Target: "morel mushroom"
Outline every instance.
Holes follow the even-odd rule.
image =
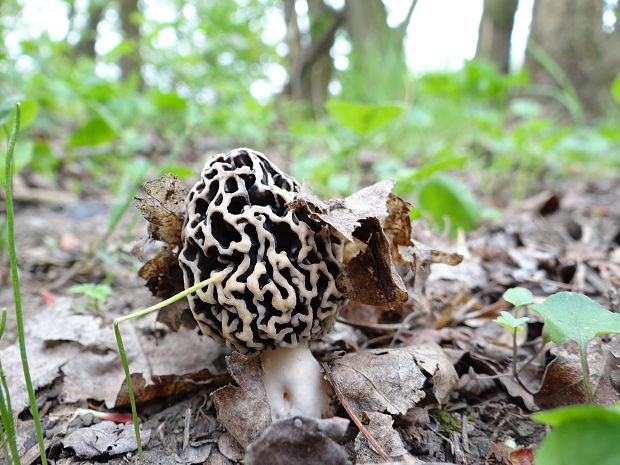
[[[320,417],[328,405],[325,382],[320,367],[308,348],[308,341],[319,337],[332,326],[344,297],[335,285],[342,266],[343,243],[327,226],[311,218],[306,210],[291,210],[286,205],[294,199],[301,188],[295,180],[278,169],[261,153],[242,148],[214,157],[206,163],[199,180],[188,193],[187,213],[182,233],[182,248],[179,259],[187,288],[221,271],[227,271],[228,275],[223,281],[208,286],[189,296],[190,309],[203,332],[244,354],[260,353],[263,370],[263,379],[274,420],[297,414]]]

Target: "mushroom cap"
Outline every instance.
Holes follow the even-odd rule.
[[[300,187],[294,179],[281,171],[261,153],[245,148],[240,148],[214,157],[207,161],[198,182],[191,188],[187,200],[187,213],[182,232],[182,249],[178,257],[186,288],[195,285],[221,271],[228,271],[227,277],[218,283],[211,284],[188,296],[191,311],[203,332],[242,353],[251,353],[279,347],[292,347],[319,336],[331,327],[345,296],[336,288],[336,280],[342,268],[343,243],[328,227],[311,218],[306,211],[289,209],[287,205],[297,197]]]

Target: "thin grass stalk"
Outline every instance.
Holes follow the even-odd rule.
[[[5,459],[5,463],[8,464],[13,463],[13,459],[8,447],[7,443],[5,440],[5,432],[1,424],[0,425],[0,446],[2,449],[3,455]]]
[[[13,455],[9,449],[8,441],[10,436],[6,432],[8,428],[5,424],[5,417],[3,413],[5,411],[12,412],[12,409],[6,405],[3,393],[0,387],[0,446],[2,449],[3,455],[7,464],[14,463]],[[0,341],[5,329],[7,313],[7,309],[3,307],[0,318]],[[2,368],[0,363],[0,376],[2,376]],[[8,391],[7,392],[7,399],[10,399]],[[7,438],[5,441],[5,435]],[[15,449],[17,448],[15,443]]]
[[[17,447],[15,432],[15,427],[12,408],[10,400],[10,394],[2,366],[0,362],[0,417],[2,421],[3,433],[6,433],[6,443],[2,437],[3,449],[7,458],[7,465],[9,462],[8,457],[11,456],[13,465],[20,465],[19,455]],[[7,444],[11,454],[7,454]]]
[[[114,322],[114,330],[118,349],[125,375],[127,386],[131,407],[134,429],[139,457],[143,459],[143,452],[139,427],[139,422],[130,371],[119,326],[121,322],[140,317],[165,307],[210,284],[218,282],[222,280],[227,276],[228,272],[220,272],[214,276],[195,285],[165,300],[147,308],[115,319]]]
[[[12,172],[13,154],[20,125],[21,111],[19,102],[16,106],[16,112],[13,127],[9,138],[5,164],[5,197],[7,224],[7,235],[11,274],[14,296],[16,321],[20,354],[25,381],[27,387],[31,411],[35,427],[42,465],[47,465],[47,461],[43,436],[39,414],[36,402],[36,398],[31,379],[26,348],[18,272],[14,230],[14,211],[12,185]]]

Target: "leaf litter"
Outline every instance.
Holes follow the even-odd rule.
[[[352,302],[334,332],[315,347],[366,432],[378,442],[391,461],[459,463],[464,455],[472,463],[494,463],[491,451],[509,438],[525,450],[539,441],[545,429],[529,421],[527,413],[566,399],[578,402],[582,395],[578,360],[570,343],[548,347],[523,368],[522,374],[535,392],[535,403],[509,384],[510,346],[492,320],[507,308],[500,297],[507,288],[520,285],[532,291],[538,304],[544,295],[565,290],[582,291],[612,310],[618,304],[620,215],[617,205],[608,204],[593,190],[559,196],[550,212],[543,197],[523,204],[471,234],[466,243],[466,258],[459,267],[457,254],[438,250],[464,250],[418,226],[411,236],[404,236],[402,214],[408,207],[389,193],[388,183],[369,190],[384,206],[360,209],[350,199],[322,206],[334,209],[322,219],[339,228],[361,246],[359,258],[387,272],[389,278]],[[122,326],[134,379],[144,381],[138,396],[143,402],[144,428],[152,433],[146,456],[153,463],[237,463],[252,449],[281,458],[278,439],[293,433],[296,440],[318,439],[319,450],[345,451],[348,464],[381,461],[376,449],[355,425],[349,424],[343,437],[334,437],[302,417],[303,426],[270,424],[267,406],[256,385],[258,368],[232,354],[228,362],[234,385],[230,385],[221,348],[209,348],[209,340],[196,334],[181,305],[167,316],[173,332],[145,318]],[[73,463],[71,448],[58,447],[72,432],[102,424],[95,418],[91,426],[62,412],[72,405],[110,409],[127,403],[110,323],[103,314],[77,314],[63,297],[29,319],[29,344],[39,398],[47,403],[50,412],[47,437],[59,463]],[[158,298],[174,292],[175,272],[168,270],[174,259],[176,237],[164,228],[178,226],[168,196],[150,192],[149,209],[167,214],[156,237],[150,239],[156,261],[142,271]],[[606,404],[618,397],[617,358],[620,354],[616,336],[604,336],[589,343],[595,398]],[[541,318],[529,311],[526,336],[520,341],[522,365],[536,353],[540,343]],[[15,349],[8,345],[1,353],[18,409],[22,411],[26,400],[16,387],[20,385]],[[336,418],[348,415],[335,397]],[[186,390],[173,387],[188,383],[197,394],[182,394]],[[575,394],[552,388],[563,385],[574,386]],[[442,412],[452,418],[457,429],[450,429]],[[390,383],[390,374],[401,373],[399,381]],[[168,179],[163,186],[174,190],[174,182]],[[54,313],[55,324],[50,326],[48,315]],[[369,275],[357,282],[367,286]],[[368,306],[383,299],[383,305]],[[163,389],[147,389],[159,384]]]

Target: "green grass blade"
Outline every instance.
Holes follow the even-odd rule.
[[[195,285],[165,300],[145,309],[114,319],[114,330],[118,349],[125,375],[131,407],[134,429],[139,457],[142,458],[143,454],[137,411],[130,371],[119,326],[121,322],[140,317],[165,307],[210,284],[218,282],[224,279],[228,274],[228,272],[220,272],[214,276]]]
[[[6,433],[6,442],[4,439],[4,435],[2,435],[2,445],[8,464],[10,455],[14,465],[20,465],[19,454],[17,448],[15,433],[15,428],[12,408],[10,400],[10,394],[2,366],[0,362],[0,416],[2,423],[3,431],[0,431],[0,433]]]
[[[16,104],[16,115],[11,133],[9,138],[5,164],[5,197],[7,224],[7,235],[11,274],[14,294],[16,322],[17,326],[19,347],[23,371],[29,397],[30,405],[36,431],[42,465],[47,465],[47,460],[46,456],[42,430],[37,406],[35,393],[32,385],[27,357],[21,302],[21,297],[17,264],[14,229],[14,211],[12,185],[12,170],[13,154],[20,124],[21,110],[20,105]]]

